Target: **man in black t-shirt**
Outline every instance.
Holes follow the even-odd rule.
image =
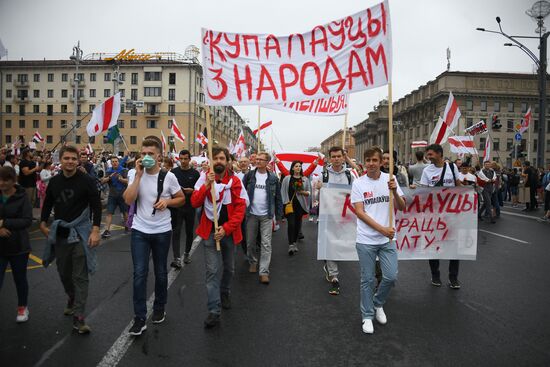
[[[31,150],[25,150],[22,154],[23,159],[20,161],[19,165],[20,171],[19,175],[18,182],[26,191],[28,197],[34,208],[34,203],[36,195],[36,174],[41,172],[41,168],[33,159],[33,154]]]
[[[191,262],[189,254],[193,243],[193,232],[195,220],[195,210],[191,205],[191,196],[194,190],[194,187],[200,176],[199,172],[191,167],[190,163],[191,155],[188,150],[181,150],[179,154],[179,159],[181,166],[170,170],[176,177],[180,185],[185,196],[185,203],[183,207],[175,208],[170,208],[171,212],[172,228],[172,247],[174,259],[170,265],[175,268],[181,268],[181,259],[180,244],[182,224],[185,222],[186,243],[183,261],[187,264]]]

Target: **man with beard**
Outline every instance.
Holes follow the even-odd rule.
[[[227,163],[229,159],[229,152],[226,148],[218,147],[213,147],[212,156],[214,171],[210,170],[198,180],[191,198],[193,208],[203,207],[199,225],[196,232],[202,239],[205,257],[208,316],[204,322],[205,328],[212,328],[219,325],[222,306],[225,310],[231,308],[230,291],[231,283],[234,272],[234,245],[240,243],[242,239],[241,224],[244,218],[247,204],[244,198],[244,191],[241,180],[227,169]],[[214,185],[216,193],[218,230],[216,230],[213,221],[214,215],[212,197],[212,185]],[[220,242],[221,251],[216,250],[216,241]]]

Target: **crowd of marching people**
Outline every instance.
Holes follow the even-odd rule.
[[[178,155],[163,156],[161,140],[151,135],[143,141],[139,152],[120,156],[103,153],[96,154],[67,145],[54,154],[23,148],[20,155],[0,150],[0,288],[8,265],[11,269],[18,296],[17,323],[29,320],[27,264],[31,250],[28,232],[34,220],[48,242],[42,259],[45,267],[55,262],[61,284],[67,296],[64,314],[72,317],[74,330],[83,335],[91,331],[85,319],[89,280],[97,265],[96,249],[102,239],[110,238],[113,219],[118,209],[126,233],[130,234],[133,269],[133,304],[134,322],[128,333],[137,337],[147,329],[147,284],[150,258],[153,265],[155,297],[151,322],[159,324],[165,321],[169,266],[178,269],[191,262],[192,249],[200,245],[204,250],[208,312],[204,324],[207,329],[219,325],[222,309],[231,309],[231,286],[238,246],[242,249],[251,273],[257,274],[260,284],[269,284],[273,234],[285,221],[289,257],[298,255],[304,217],[316,224],[319,213],[319,191],[324,184],[352,185],[351,201],[357,216],[357,235],[356,248],[361,269],[361,314],[363,332],[374,333],[373,318],[383,325],[388,321],[383,307],[397,278],[398,266],[394,223],[389,223],[389,198],[393,197],[395,209],[401,210],[405,208],[404,188],[472,185],[479,195],[479,220],[495,223],[506,200],[514,207],[525,202],[525,211],[531,211],[544,204],[543,221],[550,221],[550,172],[534,168],[526,161],[521,168],[506,169],[496,162],[487,161],[474,166],[471,159],[446,160],[441,145],[434,144],[416,153],[416,163],[404,166],[396,155],[371,146],[358,161],[349,157],[342,147],[331,147],[321,174],[315,174],[321,155],[307,167],[300,161],[293,161],[288,167],[266,151],[235,158],[223,147],[212,147],[212,156],[193,157],[188,150],[181,150]],[[332,296],[340,293],[338,261],[326,260],[321,266]],[[460,290],[459,260],[449,260],[449,287]],[[438,287],[442,285],[439,260],[430,260],[431,284]],[[40,208],[40,218],[33,218],[33,208]],[[102,211],[106,208],[105,223],[101,231]],[[365,201],[366,193],[381,200]],[[390,158],[395,162],[390,182]],[[185,238],[182,250],[182,234]]]

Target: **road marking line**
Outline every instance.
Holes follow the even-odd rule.
[[[521,240],[511,237],[500,234],[493,232],[485,230],[479,229],[480,232],[482,232],[490,234],[504,238],[517,242],[525,244],[529,244],[531,243]]]
[[[507,211],[501,210],[501,213],[508,215],[520,217],[536,220],[540,219],[539,218],[527,215],[516,213],[511,212]]]
[[[37,263],[41,265],[43,264],[43,263],[42,259],[39,258],[31,253],[30,255],[29,253],[29,258],[36,262]]]
[[[125,328],[120,335],[97,365],[97,367],[112,367],[117,366],[128,350],[136,338],[128,333],[133,323],[133,319]],[[169,272],[167,290],[169,288],[180,273],[187,264],[183,264],[182,269],[173,269]],[[148,311],[146,315],[146,320],[149,319],[154,309],[152,309],[155,297],[155,293],[153,291],[147,302],[147,307]],[[200,242],[199,242],[190,250],[190,256],[194,253]]]

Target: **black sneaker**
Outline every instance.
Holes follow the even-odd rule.
[[[330,286],[329,293],[329,294],[334,295],[339,295],[340,293],[340,289],[338,280],[334,279],[333,279]]]
[[[433,286],[440,287],[442,285],[441,281],[440,276],[432,276],[431,283]]]
[[[73,319],[73,329],[77,330],[79,334],[87,334],[91,332],[91,330],[89,326],[85,323],[85,320],[83,316],[78,317],[74,316]]]
[[[460,282],[456,279],[451,279],[453,280],[449,280],[449,286],[452,290],[453,289],[457,290],[461,288],[461,286]]]
[[[223,309],[231,309],[231,301],[230,294],[226,293],[221,293],[221,304]]]
[[[103,238],[107,238],[111,237],[111,234],[109,230],[105,230],[101,236]]]
[[[204,327],[207,328],[213,328],[219,325],[220,321],[220,316],[219,314],[209,313],[207,317],[204,322]]]
[[[182,269],[181,260],[178,256],[178,258],[176,258],[171,262],[170,266],[176,269]]]
[[[298,236],[298,240],[303,240],[305,238],[302,232],[299,232]]]
[[[165,319],[166,313],[164,310],[154,310],[153,312],[152,321],[154,324],[158,324],[162,323]]]
[[[190,264],[191,263],[191,259],[189,254],[185,253],[184,256],[183,262],[186,264]]]
[[[147,328],[145,321],[138,318],[134,318],[134,323],[132,326],[129,330],[129,334],[135,336],[140,336]]]

